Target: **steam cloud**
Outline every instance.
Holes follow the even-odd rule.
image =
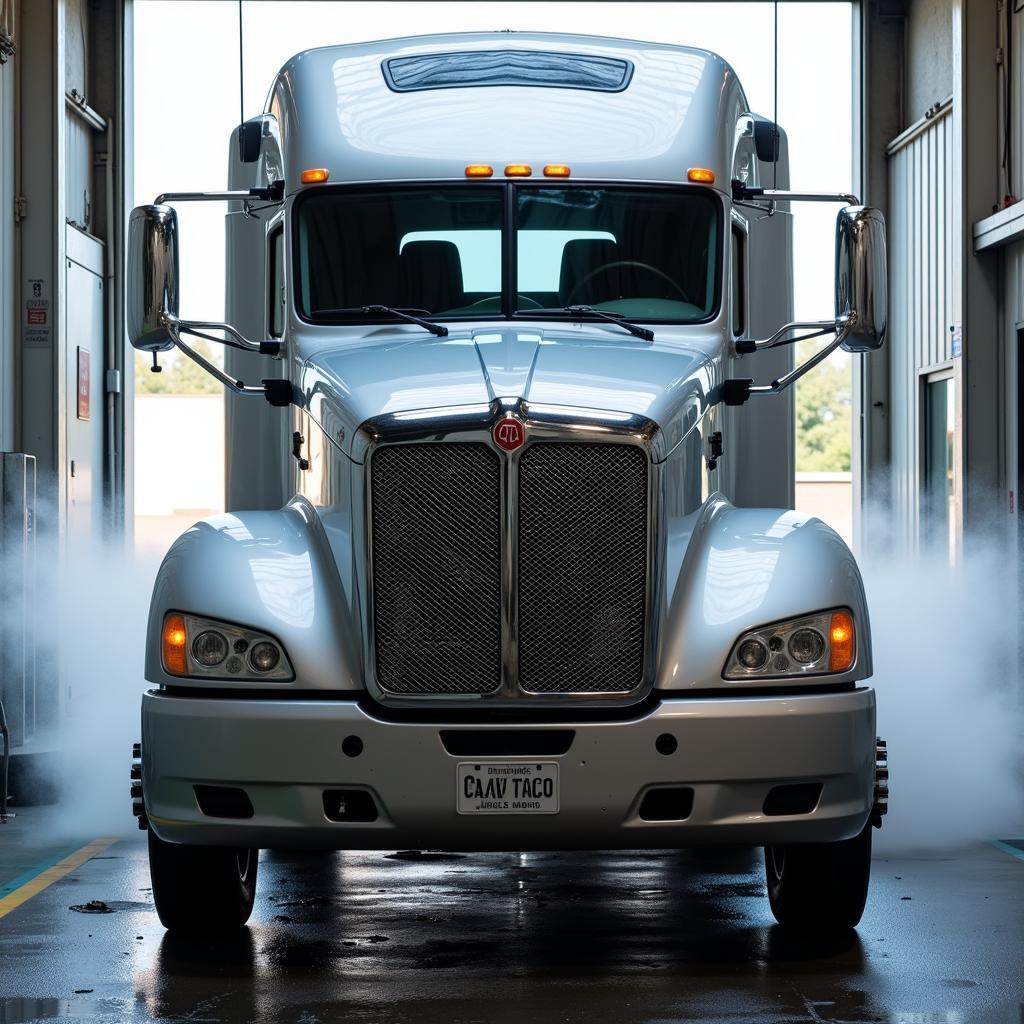
[[[951,567],[947,549],[886,558],[869,548],[860,557],[871,617],[879,735],[888,742],[890,777],[890,810],[873,842],[879,853],[953,850],[976,841],[1016,834],[1024,818],[1024,776],[1021,758],[1022,721],[1021,703],[1024,699],[1018,654],[1019,601],[1014,567],[995,528],[984,542],[973,535],[964,559]],[[869,514],[865,537],[884,537],[894,521],[888,515]]]
[[[889,742],[890,810],[874,840],[879,854],[952,849],[977,841],[1024,832],[1022,685],[1016,637],[1019,607],[1015,576],[1002,545],[994,541],[951,569],[946,552],[893,558],[867,550],[860,557],[871,612],[879,734]],[[61,810],[52,827],[68,837],[133,834],[128,787],[129,746],[139,738],[139,704],[144,689],[143,660],[149,599],[159,560],[153,555],[80,542],[69,546],[62,559],[52,560],[40,549],[39,566],[57,564],[56,574],[39,582],[37,638],[59,636],[64,686],[70,687],[67,715],[61,730]],[[867,537],[883,536],[892,525],[890,517],[873,517]],[[44,649],[39,671],[50,661]]]

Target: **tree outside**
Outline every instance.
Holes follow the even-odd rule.
[[[135,358],[135,394],[205,395],[222,393],[222,385],[196,363],[178,351],[158,354],[158,360],[162,368],[160,373],[152,373],[152,355],[140,353]],[[223,358],[219,345],[216,351],[210,343],[202,339],[192,339],[189,344],[202,356],[219,367],[223,364]]]
[[[850,358],[836,352],[797,382],[795,402],[796,434],[796,472],[849,472],[851,468],[852,430],[852,378]],[[797,362],[804,362],[822,343],[807,342],[798,345]]]

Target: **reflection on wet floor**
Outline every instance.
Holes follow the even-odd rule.
[[[150,906],[143,847],[121,842],[110,859],[82,866],[76,882],[56,885],[0,923],[0,995],[19,997],[0,1001],[0,1023],[40,1019],[256,1021],[521,1022],[525,1020],[693,1020],[982,1022],[1021,1024],[1024,864],[989,847],[959,858],[877,864],[869,912],[859,930],[827,941],[790,937],[771,922],[758,851],[719,851],[508,854],[263,854],[257,907],[250,927],[228,942],[197,942],[164,934]],[[115,912],[99,915],[70,914],[68,907],[101,898]]]

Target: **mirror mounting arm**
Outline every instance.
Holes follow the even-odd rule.
[[[273,339],[258,342],[250,341],[231,325],[226,323],[174,319],[173,323],[178,332],[189,334],[222,344],[228,344],[232,346],[263,355],[280,356],[282,348],[282,341]],[[203,332],[211,330],[221,331],[230,336],[235,341],[227,343],[224,339],[212,338]],[[171,322],[169,316],[166,321]]]
[[[227,374],[181,340],[181,332],[188,333],[193,324],[164,315],[163,320],[176,348],[236,394],[250,396],[263,396],[273,406],[289,406],[291,399],[291,385],[287,380],[263,379],[260,386],[251,386]],[[235,330],[226,325],[211,324],[205,326],[221,328],[240,337]]]
[[[747,186],[744,182],[734,179],[731,183],[732,198],[735,202],[766,201],[770,202],[783,201],[836,202],[849,206],[859,206],[860,202],[857,196],[850,193],[818,193],[789,191]]]
[[[155,200],[155,205],[165,205],[173,202],[194,201],[225,201],[236,200],[245,202],[255,200],[269,202],[281,202],[284,197],[284,189],[285,183],[282,178],[265,187],[258,187],[246,190],[238,190],[201,192],[172,192],[159,194]]]
[[[817,321],[799,321],[787,323],[771,336],[764,340],[746,339],[739,339],[734,342],[734,349],[737,354],[746,354],[790,344],[820,336],[829,333],[837,332],[841,327],[841,323],[833,320],[821,320]],[[785,338],[788,333],[797,330],[808,330],[812,333]]]
[[[785,390],[834,352],[848,336],[854,325],[854,319],[848,316],[837,321],[831,326],[835,331],[835,338],[803,363],[786,374],[766,385],[754,385],[753,380],[748,378],[735,378],[724,380],[720,388],[719,397],[720,401],[727,406],[742,405],[753,395],[775,395]]]

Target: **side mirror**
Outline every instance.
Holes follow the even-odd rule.
[[[852,353],[864,353],[882,347],[887,325],[887,273],[885,227],[884,217],[877,209],[860,206],[850,206],[839,211],[836,227],[836,262],[835,307],[836,319],[848,317],[853,321],[849,332],[840,344],[843,349]]]
[[[165,351],[175,346],[165,321],[166,316],[177,320],[179,282],[177,217],[174,209],[164,205],[146,205],[135,208],[131,213],[128,232],[127,276],[127,331],[130,342],[137,349],[150,352]]]

